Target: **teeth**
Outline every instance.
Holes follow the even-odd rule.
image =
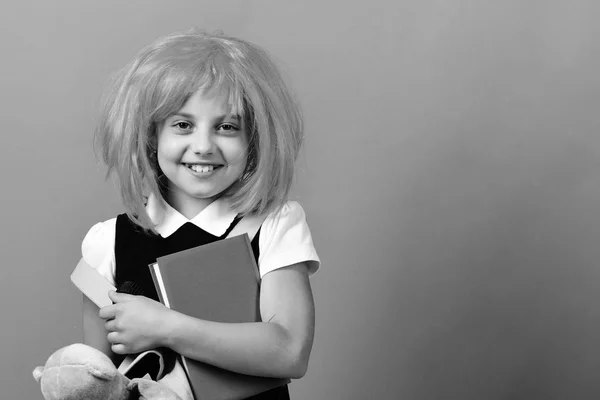
[[[201,173],[205,173],[213,171],[214,167],[215,166],[209,165],[203,165],[191,164],[193,165],[189,165],[189,168],[193,170],[195,172]]]

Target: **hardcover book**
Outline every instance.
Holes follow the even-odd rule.
[[[260,321],[259,299],[260,281],[258,270],[247,233],[161,257],[149,267],[161,302],[172,309],[193,317],[216,322],[233,323],[256,322]],[[191,387],[197,400],[228,400],[243,399],[288,383],[288,379],[260,377],[236,373],[188,358],[182,357]]]

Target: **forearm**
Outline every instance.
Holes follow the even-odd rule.
[[[312,343],[297,343],[292,336],[282,325],[272,322],[240,323],[231,324],[206,321],[190,317],[173,311],[169,322],[170,326],[165,345],[184,356],[237,372],[252,375],[275,377],[300,378],[305,374]]]

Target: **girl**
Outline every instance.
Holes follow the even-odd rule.
[[[109,173],[116,173],[127,213],[93,226],[82,242],[83,258],[117,287],[125,281],[135,281],[148,297],[111,292],[112,305],[99,309],[84,296],[84,341],[108,354],[116,364],[125,355],[164,346],[184,356],[240,373],[270,377],[299,378],[305,374],[313,341],[314,327],[314,307],[309,278],[320,264],[301,205],[287,200],[294,170],[294,163],[303,138],[301,115],[278,70],[265,52],[253,44],[235,38],[192,31],[162,38],[141,51],[135,59],[120,72],[107,93],[97,135]],[[226,324],[196,319],[170,310],[159,303],[147,266],[159,256],[222,239],[244,215],[264,216],[264,221],[252,242],[261,277],[260,310],[262,322]],[[183,399],[192,399],[192,394],[178,363],[162,381],[172,386]],[[269,399],[289,399],[287,385],[252,398]]]

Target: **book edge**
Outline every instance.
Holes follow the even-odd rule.
[[[149,264],[150,271],[160,302],[167,307],[171,309],[169,302],[164,284],[164,283],[158,262],[154,262],[156,263]]]
[[[247,234],[245,232],[244,234],[232,237],[227,237],[227,238],[203,245],[197,246],[184,250],[177,252],[172,253],[164,256],[158,257],[154,264],[158,264],[160,266],[161,261],[165,261],[170,262],[170,260],[177,259],[186,255],[201,251],[203,251],[199,249],[209,246],[226,246],[226,241],[235,241],[242,240],[246,243],[246,247],[250,256],[254,269],[256,281],[260,283],[260,276],[258,266],[252,250],[250,241]]]
[[[82,257],[70,276],[71,281],[77,289],[92,301],[96,305],[100,308],[112,304],[112,302],[108,296],[108,291],[117,289],[95,269],[88,264]]]
[[[245,237],[244,243],[245,242],[246,243],[246,247],[251,257],[251,262],[254,268],[255,276],[259,286],[260,289],[260,286],[261,280],[259,267],[253,250],[252,247],[251,242],[247,234],[246,233],[242,235],[239,235]],[[259,316],[260,318],[260,314],[259,312]]]

